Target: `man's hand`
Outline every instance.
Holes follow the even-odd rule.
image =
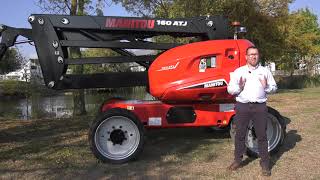
[[[262,77],[264,78],[259,78],[259,80],[261,84],[264,89],[267,87],[267,80],[265,76]]]
[[[246,81],[246,79],[242,77],[240,77],[239,84],[239,86],[241,90],[242,91],[245,85]]]

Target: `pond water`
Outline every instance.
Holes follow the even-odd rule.
[[[0,118],[4,118],[21,119],[25,120],[29,119],[48,118],[60,118],[71,117],[73,114],[73,100],[72,93],[62,93],[52,96],[42,96],[39,94],[34,94],[27,98],[20,99],[18,98],[8,98],[8,97],[0,99]],[[102,103],[108,99],[114,97],[120,97],[126,99],[133,99],[152,100],[153,98],[150,94],[146,93],[145,88],[131,88],[127,89],[119,90],[115,92],[101,93],[93,93],[95,94],[87,93],[85,95],[85,99],[86,109],[89,114],[95,114]]]

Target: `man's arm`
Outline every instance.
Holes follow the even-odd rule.
[[[231,72],[230,75],[230,81],[228,85],[227,90],[229,94],[234,95],[239,94],[243,89],[245,83],[245,79],[244,79],[241,77],[239,81],[240,81],[238,84],[237,80],[237,76],[238,76],[236,72]]]
[[[271,72],[269,71],[271,70],[267,70],[267,75],[266,77],[267,85],[265,89],[265,92],[268,93],[274,93],[277,89],[277,85]]]

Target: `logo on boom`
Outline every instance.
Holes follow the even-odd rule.
[[[139,29],[153,29],[155,24],[155,20],[136,19],[135,19],[117,18],[107,18],[106,21],[105,27],[110,28],[122,28]]]

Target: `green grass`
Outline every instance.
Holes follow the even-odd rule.
[[[142,179],[245,179],[249,177],[253,179],[260,179],[259,161],[254,159],[247,159],[247,165],[237,172],[231,173],[225,170],[233,158],[233,144],[226,133],[212,132],[202,128],[185,128],[149,130],[146,134],[147,138],[144,150],[137,160],[120,165],[102,164],[93,156],[89,148],[87,137],[89,125],[93,117],[85,117],[68,119],[36,120],[25,121],[17,120],[0,119],[0,179],[70,179],[74,178],[81,179]],[[318,137],[320,132],[320,87],[294,90],[283,90],[269,97],[269,105],[276,109],[289,120],[286,139],[278,154],[272,158],[273,166],[271,175],[277,179],[317,179],[320,175],[320,163],[316,159],[320,150],[320,141]]]

